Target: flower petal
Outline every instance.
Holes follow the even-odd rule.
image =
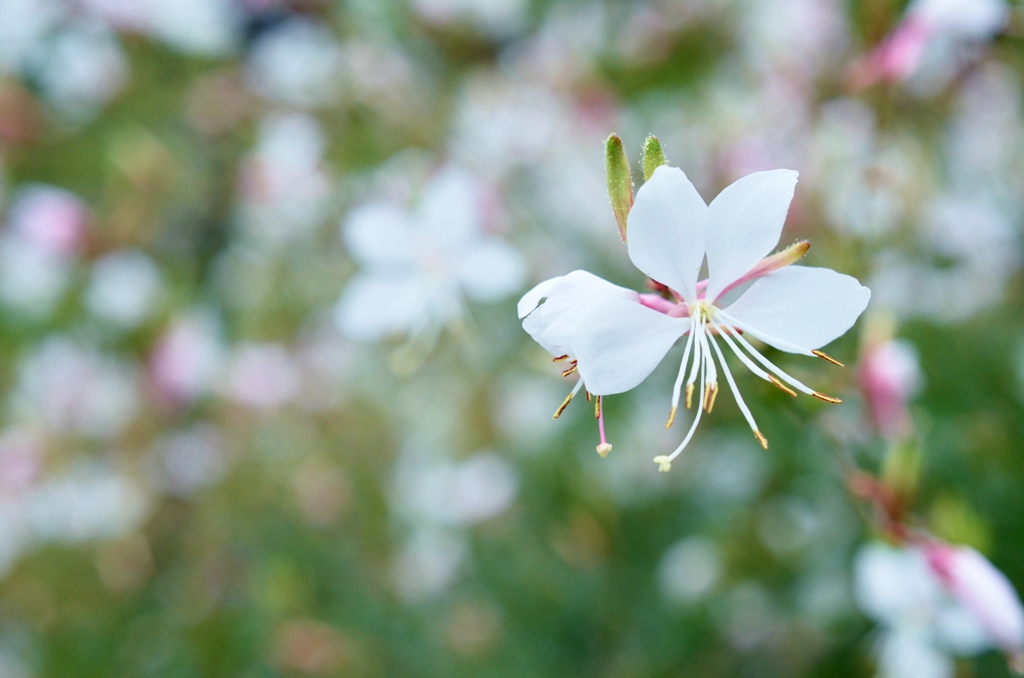
[[[618,286],[588,272],[577,270],[562,277],[546,295],[546,301],[523,320],[523,328],[543,347],[555,356],[573,355],[572,342],[580,322],[594,307],[610,299],[619,298],[635,304],[638,297],[636,292]]]
[[[352,257],[369,266],[408,266],[414,258],[412,233],[408,215],[397,206],[387,203],[371,203],[353,209],[344,220],[342,228],[345,243]]]
[[[473,242],[481,233],[483,218],[483,184],[465,168],[450,166],[438,172],[424,189],[417,213],[420,224],[435,245],[445,251],[455,251]]]
[[[526,266],[522,256],[518,250],[509,244],[496,238],[488,238],[466,253],[457,264],[458,275],[468,297],[478,302],[489,303],[500,300],[523,285],[526,272]]]
[[[675,318],[659,313],[634,302],[615,299],[601,304],[593,309],[580,323],[573,341],[573,348],[578,361],[579,371],[589,391],[597,395],[607,395],[624,392],[637,386],[653,371],[676,341],[688,331],[691,325],[691,318]]]
[[[740,298],[724,311],[743,324],[742,329],[778,349],[790,352],[805,353],[826,345],[846,332],[855,322],[866,307],[872,293],[854,278],[828,269],[793,265],[758,279]]]
[[[681,294],[690,304],[696,301],[695,285],[704,257],[704,223],[708,208],[682,170],[666,166],[657,167],[651,178],[640,188],[628,217],[628,253],[634,264],[643,272],[656,281],[667,285]]]
[[[518,302],[517,307],[518,317],[522,319],[531,313],[550,292],[563,280],[564,276],[559,276],[544,281],[538,284],[524,295]]]
[[[344,336],[354,341],[370,342],[379,340],[393,333],[412,332],[422,328],[429,321],[430,303],[427,289],[419,278],[411,275],[400,276],[367,274],[356,276],[348,285],[336,306],[334,313],[335,324]]]
[[[794,193],[798,173],[792,170],[773,170],[751,174],[736,181],[722,191],[709,205],[704,234],[708,263],[709,281],[706,298],[713,301],[731,284],[749,271],[777,245]]]

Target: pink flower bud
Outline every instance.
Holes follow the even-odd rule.
[[[964,546],[955,547],[939,542],[932,542],[925,547],[925,553],[931,569],[950,594],[975,615],[978,621],[992,638],[993,643],[1013,659],[1024,653],[1024,608],[1018,595],[1009,580],[986,559],[974,549]]]
[[[907,403],[920,387],[921,376],[916,350],[907,342],[896,339],[886,339],[876,342],[870,342],[862,354],[858,376],[871,419],[880,434],[890,440],[901,440],[909,436],[913,430]]]

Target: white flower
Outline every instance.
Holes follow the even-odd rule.
[[[412,211],[391,202],[374,202],[352,210],[343,226],[343,234],[351,256],[365,267],[351,282],[336,307],[336,324],[348,338],[359,341],[374,341],[396,333],[412,336],[435,334],[442,325],[456,321],[463,313],[462,295],[479,302],[496,302],[520,286],[526,269],[520,253],[502,240],[484,233],[483,187],[467,170],[451,167],[440,172],[425,188],[418,206]]]
[[[664,472],[690,441],[704,410],[711,411],[717,394],[719,365],[757,439],[764,447],[768,445],[738,391],[717,339],[721,338],[750,371],[795,396],[796,392],[784,385],[829,402],[840,402],[813,390],[779,369],[751,345],[746,334],[784,351],[833,360],[817,349],[847,332],[867,305],[871,293],[854,279],[827,269],[789,266],[808,250],[805,242],[766,258],[778,241],[795,187],[797,172],[780,170],[750,174],[729,186],[708,206],[678,168],[659,167],[638,193],[628,219],[628,252],[635,266],[664,287],[669,298],[607,298],[586,313],[578,323],[570,344],[589,392],[599,396],[624,392],[640,384],[656,367],[679,338],[689,335],[673,393],[668,427],[674,419],[684,381],[689,406],[694,389],[699,386],[699,409],[689,432],[673,454],[655,459]],[[730,304],[726,294],[751,280],[753,284]],[[698,275],[706,257],[710,278],[698,284]]]
[[[969,547],[953,547],[938,541],[899,547],[878,543],[868,544],[859,551],[854,562],[854,593],[859,608],[884,628],[878,646],[880,676],[896,678],[951,678],[954,674],[953,656],[972,656],[991,648],[997,648],[1018,661],[1024,646],[1024,611],[1019,598],[1004,575],[993,567],[985,558]]]

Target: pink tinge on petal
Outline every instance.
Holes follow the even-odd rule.
[[[933,542],[925,545],[925,553],[930,567],[940,581],[955,598],[975,615],[978,621],[991,636],[994,644],[1011,656],[1019,655],[1024,647],[1024,608],[1018,595],[1006,576],[976,551],[968,547],[955,547],[939,542]]]
[[[677,304],[658,295],[654,294],[640,294],[638,300],[640,304],[646,307],[659,312],[668,314]]]
[[[851,86],[857,92],[881,82],[896,82],[904,80],[912,74],[919,64],[925,47],[933,34],[931,27],[922,18],[911,15],[902,21],[893,32],[874,49],[854,64],[851,70]]]

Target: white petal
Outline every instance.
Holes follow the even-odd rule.
[[[395,205],[384,203],[372,203],[353,209],[348,215],[343,224],[343,233],[345,242],[352,257],[367,265],[376,266],[399,266],[411,264],[413,257],[413,245],[409,219],[406,213]]]
[[[709,204],[704,234],[708,263],[709,282],[706,298],[713,302],[722,291],[749,271],[777,245],[794,192],[798,173],[791,170],[774,170],[749,174],[727,187]]]
[[[565,275],[550,291],[545,302],[525,318],[522,326],[538,343],[555,356],[573,355],[572,341],[581,320],[597,305],[614,298],[627,299],[635,303],[636,292],[615,285],[586,271],[578,270]]]
[[[579,371],[589,391],[597,395],[609,395],[629,390],[640,384],[658,365],[675,342],[691,327],[690,318],[673,318],[632,301],[622,300],[610,300],[594,308],[580,323],[573,342],[573,349],[578,360]]]
[[[479,302],[488,303],[500,300],[521,287],[525,279],[526,266],[522,256],[517,249],[505,242],[494,238],[489,238],[462,257],[457,266],[458,275],[468,297]]]
[[[779,349],[791,352],[804,352],[824,346],[846,332],[854,323],[866,307],[870,298],[870,291],[853,278],[830,269],[798,266],[789,266],[759,279],[734,303],[725,310],[729,315],[742,322],[750,334]]]
[[[473,174],[459,167],[449,167],[440,171],[425,188],[417,212],[417,217],[421,227],[428,233],[432,242],[441,249],[451,251],[469,244],[479,235],[482,223],[482,184]]]
[[[548,294],[553,290],[556,285],[563,280],[564,276],[560,276],[543,281],[538,284],[524,295],[517,304],[518,317],[522,319],[533,311]]]
[[[704,258],[704,223],[708,208],[682,170],[662,165],[639,190],[627,221],[628,253],[634,264],[645,274],[679,292],[689,303],[696,300],[695,284]]]
[[[992,636],[998,646],[1007,651],[1024,650],[1024,611],[1019,597],[1007,577],[976,551],[968,547],[954,548],[950,563],[951,590],[954,596],[977,616],[978,620]]]
[[[917,633],[901,630],[884,634],[879,644],[878,678],[955,678],[955,665],[952,659],[929,644],[926,638]]]
[[[348,338],[354,341],[376,341],[394,333],[415,331],[427,321],[429,314],[429,302],[427,289],[419,278],[412,276],[397,277],[393,276],[361,275],[356,277],[349,283],[335,309],[335,322],[339,330]]]

